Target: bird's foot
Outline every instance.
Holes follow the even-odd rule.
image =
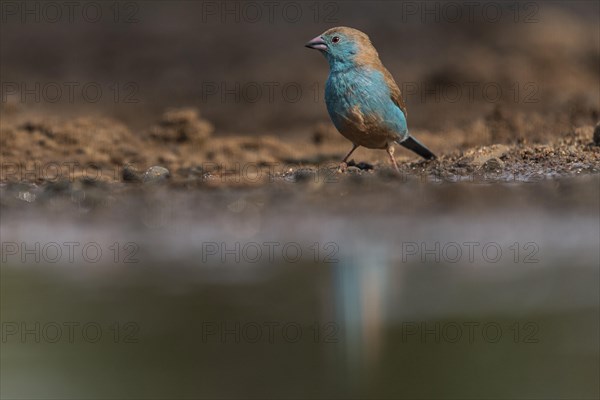
[[[338,168],[337,172],[340,173],[344,173],[346,172],[348,168],[348,164],[345,162],[341,162]]]
[[[401,173],[398,165],[395,159],[394,154],[394,149],[393,145],[389,145],[387,149],[387,152],[390,158],[390,160],[395,170],[398,175],[401,175]]]

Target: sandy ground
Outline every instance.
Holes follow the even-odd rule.
[[[395,177],[385,151],[360,148],[353,154],[348,171],[341,175],[337,172],[339,162],[351,146],[328,122],[319,123],[306,132],[281,138],[275,135],[257,136],[215,135],[212,123],[203,119],[196,108],[169,109],[149,128],[136,133],[123,124],[108,118],[81,117],[70,120],[48,117],[24,117],[17,113],[3,123],[1,132],[2,182],[22,182],[39,183],[83,179],[110,182],[136,182],[153,180],[145,171],[154,166],[162,166],[170,172],[166,180],[175,185],[259,185],[279,179],[300,180],[316,175],[329,178],[360,174],[375,177]],[[415,130],[413,134],[430,147],[438,156],[438,160],[427,162],[403,148],[395,153],[404,177],[415,176],[434,181],[474,180],[525,181],[560,176],[573,176],[600,173],[600,128],[589,125],[576,126],[555,135],[544,130],[548,122],[539,115],[507,115],[498,108],[491,114],[465,127],[436,132]],[[536,137],[535,130],[544,133]]]

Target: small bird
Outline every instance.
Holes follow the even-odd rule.
[[[400,172],[394,156],[394,144],[398,143],[428,160],[437,158],[431,151],[409,134],[407,126],[407,113],[405,104],[400,91],[392,76],[379,59],[378,53],[365,33],[349,27],[334,27],[306,43],[306,47],[318,50],[323,53],[329,63],[330,71],[325,88],[325,99],[328,112],[333,123],[339,132],[353,143],[353,147],[343,160],[340,167],[343,171],[347,166],[346,161],[356,149],[361,146],[372,149],[386,149],[394,168]]]

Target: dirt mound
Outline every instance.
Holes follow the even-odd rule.
[[[294,153],[289,145],[272,136],[253,137],[243,136],[232,136],[218,137],[212,136],[214,128],[210,122],[201,118],[198,110],[192,108],[168,109],[154,126],[138,134],[120,122],[109,118],[85,117],[68,120],[51,117],[39,117],[4,121],[0,133],[0,145],[2,160],[2,171],[0,181],[26,180],[31,181],[44,181],[61,177],[75,178],[90,175],[89,170],[109,172],[93,174],[99,179],[113,180],[117,177],[122,177],[122,170],[142,172],[153,165],[161,165],[172,171],[195,169],[227,170],[243,164],[253,163],[260,165],[292,158]]]
[[[198,110],[193,108],[183,108],[181,109],[170,109],[165,112],[158,123],[150,129],[149,134],[150,138],[158,141],[184,143],[185,142],[197,142],[201,144],[212,135],[214,128],[212,124],[205,119],[201,119]]]
[[[72,120],[64,120],[52,118],[33,118],[24,123],[12,124],[3,124],[0,135],[0,149],[3,163],[15,163],[19,164],[28,163],[69,163],[92,164],[100,168],[106,168],[116,165],[127,163],[144,163],[147,157],[142,150],[144,141],[133,134],[126,126],[117,121],[107,118],[80,117]]]
[[[259,184],[275,176],[284,177],[299,170],[335,169],[342,157],[349,151],[351,145],[329,122],[316,124],[309,132],[286,136],[285,140],[273,135],[239,136],[213,134],[213,125],[201,117],[199,111],[193,108],[167,109],[151,128],[136,132],[116,120],[98,117],[85,117],[65,120],[54,117],[39,117],[3,121],[0,137],[2,168],[0,181],[43,181],[83,177],[113,181],[140,181],[139,176],[153,166],[167,168],[173,182],[184,182],[234,176],[233,182],[242,183],[246,180]],[[594,144],[594,126],[587,125],[576,128],[570,127],[569,112],[552,118],[535,113],[515,113],[497,107],[489,113],[461,127],[438,131],[412,130],[414,134],[440,157],[437,161],[428,163],[402,147],[396,154],[403,173],[452,180],[494,172],[502,179],[524,179],[533,174],[548,176],[598,172],[600,148]],[[389,169],[387,155],[382,151],[359,148],[350,160],[354,174],[370,174]],[[555,128],[561,123],[562,132]],[[254,179],[258,175],[264,179]]]

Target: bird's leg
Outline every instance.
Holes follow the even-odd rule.
[[[353,146],[349,153],[346,155],[340,164],[339,169],[340,172],[345,172],[345,171],[347,168],[347,161],[348,159],[352,154],[359,146],[355,144],[353,144]]]
[[[395,149],[392,143],[387,147],[387,152],[394,167],[398,174],[400,174],[400,171],[397,163],[394,157],[394,153]]]

